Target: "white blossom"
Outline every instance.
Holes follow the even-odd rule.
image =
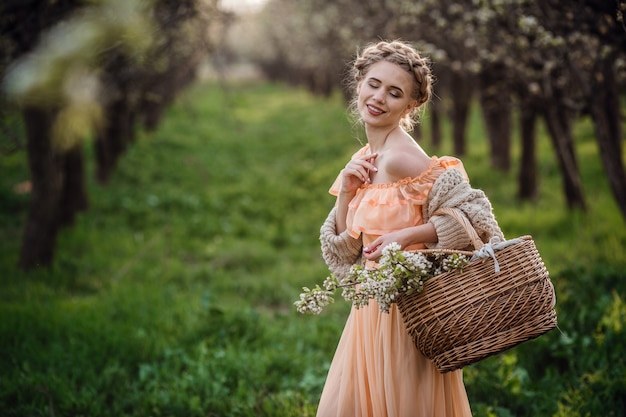
[[[388,313],[391,306],[401,294],[408,294],[422,291],[425,280],[451,270],[462,270],[469,262],[468,257],[459,253],[448,254],[433,252],[426,253],[418,251],[402,251],[399,243],[393,242],[384,248],[376,269],[369,269],[357,264],[352,266],[347,277],[340,281],[332,274],[324,280],[323,289],[318,285],[312,289],[304,287],[299,300],[294,303],[299,313],[320,314],[324,307],[334,301],[333,297],[334,291],[338,288],[342,288],[342,297],[351,303],[357,309],[368,305],[370,300],[377,300],[380,311]]]

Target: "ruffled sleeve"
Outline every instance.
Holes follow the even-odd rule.
[[[341,188],[343,169],[340,172],[332,185],[329,190],[329,193],[335,196],[337,196],[338,195]],[[365,145],[355,153],[352,155],[351,160],[353,160],[365,154],[369,148],[369,145]]]
[[[405,228],[418,225],[423,222],[422,213],[422,207],[426,202],[429,192],[437,178],[448,169],[458,169],[466,179],[468,177],[461,161],[457,158],[446,156],[440,158],[433,156],[427,169],[417,177],[402,179],[393,183],[383,184],[366,184],[359,188],[355,196],[350,203],[346,221],[348,232],[353,238],[358,238],[362,233],[370,235],[380,235]],[[341,183],[341,173],[328,191],[334,195],[338,195]],[[363,148],[353,156],[353,158],[359,155],[367,149]]]

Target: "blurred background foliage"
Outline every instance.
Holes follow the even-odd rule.
[[[4,0],[0,6],[0,170],[1,290],[0,301],[0,409],[3,415],[172,415],[253,416],[312,415],[347,309],[339,302],[324,318],[296,318],[291,305],[301,286],[321,281],[327,272],[319,257],[317,230],[330,205],[325,190],[358,143],[350,138],[362,135],[346,119],[343,77],[347,64],[362,44],[380,39],[409,39],[433,61],[437,94],[415,136],[430,153],[449,153],[464,159],[473,183],[488,191],[506,235],[533,234],[557,288],[560,330],[465,370],[472,408],[478,416],[620,416],[626,412],[624,305],[626,186],[623,143],[626,78],[626,3],[621,0],[571,0],[566,7],[559,0],[419,0],[272,0],[248,2],[209,0]]]

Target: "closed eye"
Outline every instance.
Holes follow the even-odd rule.
[[[403,97],[404,93],[403,93],[402,89],[399,88],[395,86],[390,86],[389,89],[389,94],[394,98],[399,98]],[[373,78],[368,81],[368,86],[373,89],[377,89],[381,87],[381,82],[376,79]]]

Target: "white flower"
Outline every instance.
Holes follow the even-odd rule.
[[[380,311],[388,313],[391,306],[396,300],[399,295],[404,293],[421,292],[425,281],[432,277],[451,270],[461,270],[469,261],[467,256],[459,254],[430,253],[402,251],[398,243],[394,242],[384,247],[377,269],[368,269],[356,264],[351,267],[348,276],[340,282],[332,273],[323,283],[324,290],[318,286],[312,289],[304,287],[300,299],[294,303],[299,313],[320,314],[324,307],[334,301],[332,296],[337,288],[342,288],[342,297],[353,304],[357,309],[368,305],[370,299],[376,300],[379,306]]]

